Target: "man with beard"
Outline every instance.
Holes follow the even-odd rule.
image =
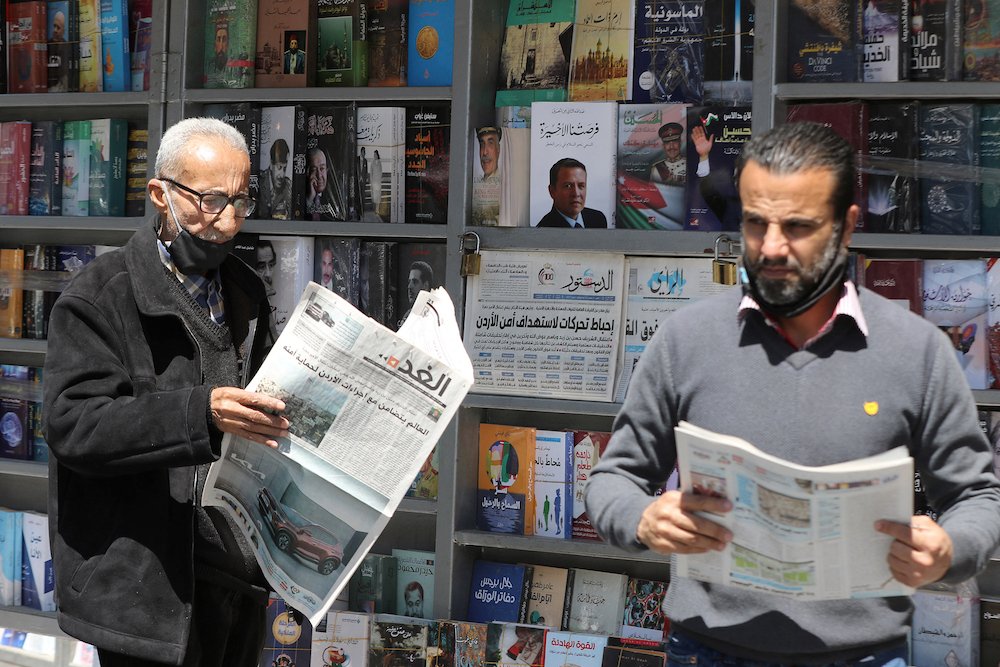
[[[216,69],[221,71],[227,67],[229,59],[228,53],[229,45],[229,26],[227,21],[220,21],[216,24],[215,31],[214,49],[215,55],[214,60]]]
[[[638,362],[609,444],[586,486],[586,509],[600,535],[612,544],[635,551],[692,554],[720,551],[733,540],[732,532],[710,517],[733,511],[732,500],[671,490],[656,496],[675,467],[676,451],[673,428],[680,420],[747,440],[769,454],[803,465],[818,466],[862,458],[906,444],[940,522],[916,515],[908,524],[880,520],[863,529],[893,537],[886,563],[893,578],[909,586],[968,580],[986,565],[1000,538],[1000,483],[992,472],[990,448],[978,424],[976,405],[948,340],[931,323],[856,285],[847,274],[847,250],[860,208],[851,201],[855,168],[852,148],[831,130],[819,124],[793,122],[756,136],[744,146],[736,172],[741,201],[746,285],[685,307],[662,323]],[[864,665],[872,667],[904,665],[912,604],[907,596],[825,601],[800,600],[676,577],[671,580],[666,607],[670,612],[669,667],[686,664],[769,665]]]

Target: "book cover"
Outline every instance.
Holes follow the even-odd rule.
[[[576,539],[600,540],[593,527],[587,514],[585,506],[585,491],[590,471],[598,462],[610,438],[610,432],[605,432],[579,430],[574,432],[574,470],[573,487],[574,491],[573,510],[572,537]]]
[[[544,651],[546,628],[533,625],[516,624],[512,622],[494,622],[489,624],[487,632],[487,647],[485,664],[489,667],[542,667],[544,663]]]
[[[296,130],[296,115],[302,107],[292,106],[264,107],[260,110],[260,143],[257,154],[259,167],[257,183],[258,187],[256,217],[260,219],[287,220],[301,218],[302,203],[296,208],[294,199],[293,162],[296,151],[302,151],[304,138]]]
[[[324,627],[317,626],[313,631],[310,660],[307,664],[311,667],[360,667],[366,665],[370,648],[370,618],[368,614],[339,611],[332,611],[327,614]],[[372,667],[381,667],[379,664]]]
[[[980,662],[980,597],[962,592],[938,591],[919,588],[912,596],[914,608],[911,633],[911,660],[914,665],[972,665],[989,664]]]
[[[313,85],[316,71],[315,56],[317,51],[315,41],[316,3],[309,0],[258,0],[258,8],[255,60],[255,87],[261,88],[282,87],[305,87]]]
[[[753,57],[754,50],[755,4],[741,0],[719,0],[705,3],[704,18],[706,35],[704,48],[705,64],[704,99],[706,104],[719,104],[735,106],[749,106],[752,101]]]
[[[420,291],[429,291],[436,287],[444,286],[446,262],[446,246],[440,243],[415,241],[397,243],[397,288],[398,300],[396,311],[398,320],[394,328],[398,328],[406,318]]]
[[[142,217],[145,213],[147,175],[148,163],[148,129],[130,126],[127,143],[126,168],[125,215],[129,217]]]
[[[418,223],[443,223],[447,222],[449,180],[451,120],[449,107],[429,104],[407,108],[405,148],[405,222]]]
[[[635,8],[633,0],[577,0],[571,52],[568,92],[568,99],[575,102],[604,100],[609,101],[626,101],[631,99]]]
[[[475,142],[474,146],[478,145],[478,160],[473,160],[472,189],[472,215],[467,225],[498,226],[499,222],[504,173],[501,167],[502,141],[504,128],[490,125],[474,128],[472,134]]]
[[[62,121],[33,121],[31,128],[31,156],[29,180],[28,211],[30,215],[62,215],[62,178],[61,174],[63,142]]]
[[[63,140],[62,193],[63,215],[78,216],[88,216],[89,212],[91,149],[91,123],[88,119],[79,121],[63,121]]]
[[[900,169],[900,161],[908,161],[913,165],[919,154],[919,102],[869,102],[868,164],[868,197],[865,223],[866,231],[882,233],[893,232],[915,232],[920,230],[919,180],[911,170]],[[996,152],[1000,159],[1000,141]]]
[[[817,3],[810,0],[791,0],[788,7],[786,48],[787,52],[787,65],[786,76],[788,82],[857,82],[862,80],[863,23],[859,14],[861,0],[851,0],[844,2]]]
[[[642,645],[614,645],[610,644],[603,649],[602,667],[663,667],[667,658],[666,650],[651,650]]]
[[[470,584],[470,594],[466,619],[475,623],[509,622],[515,623],[526,617],[527,601],[527,591],[530,586],[530,578],[527,574],[525,565],[503,563],[477,559],[474,564]]]
[[[455,667],[457,651],[457,630],[455,622],[448,620],[433,620],[428,625],[428,643],[426,657],[426,667]]]
[[[409,619],[389,615],[372,617],[368,664],[374,667],[404,667],[425,665],[428,640],[428,625],[418,621],[409,623]]]
[[[979,106],[979,122],[978,149],[981,167],[988,170],[1000,169],[1000,104],[982,103]],[[1000,235],[1000,177],[984,175],[980,187],[980,203],[981,235]]]
[[[572,568],[568,585],[569,604],[566,609],[566,617],[563,625],[568,631],[608,635],[617,635],[621,632],[628,575],[577,568]]]
[[[544,664],[548,667],[601,667],[604,649],[608,641],[608,637],[600,634],[577,633],[550,630],[546,633],[544,655]]]
[[[531,186],[530,191],[530,218],[532,226],[570,226],[565,217],[576,218],[578,228],[610,228],[615,226],[615,192],[618,109],[617,103],[537,102],[532,105],[530,161]],[[566,157],[576,162],[561,162]]]
[[[500,59],[500,71],[497,85],[496,106],[529,105],[535,101],[566,101],[568,92],[569,58],[577,0],[555,0],[545,3],[539,3],[532,0],[512,0],[509,5]]]
[[[125,211],[125,190],[126,184],[125,169],[128,135],[128,122],[117,117],[91,120],[91,145],[90,158],[91,162],[89,186],[90,190],[89,197],[90,215],[101,216],[123,216]]]
[[[397,274],[397,253],[395,241],[363,241],[360,254],[361,288],[359,295],[359,305],[362,312],[390,329],[395,329],[397,325],[396,307],[398,303]]]
[[[397,572],[398,564],[395,556],[369,553],[364,558],[349,580],[349,610],[371,614],[378,613],[394,613],[396,609]]]
[[[395,614],[419,619],[434,617],[434,598],[435,552],[429,551],[403,549],[391,549],[397,564],[396,585],[396,601]]]
[[[867,143],[869,128],[869,116],[867,103],[860,101],[846,101],[842,102],[796,104],[788,105],[786,118],[789,122],[800,121],[810,121],[820,123],[829,127],[848,142],[855,149],[859,164],[868,150]],[[866,212],[868,180],[868,174],[859,168],[856,172],[855,183],[855,200],[861,208],[854,231],[866,231]]]
[[[971,2],[966,3],[962,28],[963,36],[963,80],[995,81],[1000,80],[1000,69],[996,66],[1000,63],[995,48],[1000,38],[1000,11],[993,3],[983,2]]]
[[[369,53],[369,68],[368,87],[407,86],[409,0],[372,0],[370,6],[367,38]]]
[[[298,236],[260,236],[257,247],[257,271],[264,283],[271,309],[276,332],[280,334],[299,300],[303,291],[313,277],[313,260],[314,242],[312,237]]]
[[[686,212],[685,191],[687,177],[686,147],[690,140],[687,131],[686,104],[623,104],[618,107],[617,158],[617,193],[616,226],[622,228],[683,230]]]
[[[435,446],[424,462],[407,491],[404,497],[432,500],[438,499],[440,461],[439,449]]]
[[[149,90],[149,80],[152,67],[151,55],[153,22],[152,9],[152,0],[129,0],[129,41],[130,63],[130,90],[136,92]]]
[[[409,24],[407,36],[407,86],[451,86],[454,54],[455,0],[409,0]]]
[[[206,0],[204,29],[205,33],[203,80],[203,88],[253,88],[255,83],[255,64],[254,60],[257,29],[258,0]]]
[[[636,9],[631,88],[631,100],[640,103],[653,103],[668,102],[702,104],[704,97],[704,47],[706,36],[704,11],[706,2],[701,0],[639,0]]]
[[[29,120],[0,122],[0,215],[27,215],[29,211],[30,171],[31,155],[32,124]]]
[[[22,338],[39,340],[46,338],[46,314],[45,310],[46,294],[43,289],[36,289],[31,286],[42,286],[47,276],[41,272],[46,270],[46,247],[41,244],[25,244],[23,248],[24,254],[24,274],[25,288],[22,294]]]
[[[276,593],[272,593],[267,603],[266,618],[266,632],[260,660],[262,666],[277,666],[309,665],[312,645],[312,628],[307,619],[303,617],[298,621],[290,608]]]
[[[905,81],[909,79],[910,56],[910,9],[909,0],[869,0],[865,5],[862,15],[863,37],[863,82],[886,82]]]
[[[0,395],[0,458],[23,460],[31,460],[31,440],[29,436],[30,423],[28,419],[28,402],[21,398]],[[2,311],[0,311],[0,318],[2,318]]]
[[[980,665],[1000,665],[1000,599],[983,597],[980,601],[979,635],[980,639],[979,651],[980,655]]]
[[[525,621],[533,625],[539,625],[558,630],[562,626],[563,614],[567,601],[567,587],[569,572],[568,568],[550,566],[534,565],[532,569],[531,583],[528,592],[527,613]]]
[[[262,108],[258,104],[246,102],[228,104],[222,103],[205,105],[202,112],[205,116],[220,119],[236,128],[245,137],[251,165],[250,172],[249,195],[259,202],[251,217],[261,220],[260,209],[260,168]],[[267,146],[267,150],[271,151],[271,146]]]
[[[880,259],[866,258],[864,262],[864,286],[897,303],[901,306],[919,315],[923,315],[923,259]]]
[[[705,231],[736,231],[740,229],[742,209],[734,178],[736,164],[742,151],[742,146],[751,138],[752,110],[747,107],[704,106],[689,108],[687,112],[687,126],[690,138],[686,151],[688,177],[686,185],[687,214],[684,228]]]
[[[44,93],[47,89],[48,74],[47,63],[47,11],[46,0],[7,0],[7,44],[8,86],[7,93]]]
[[[51,93],[76,92],[79,88],[79,0],[47,0],[47,67],[48,71],[47,90]]]
[[[986,341],[988,324],[987,317],[989,302],[987,263],[981,259],[923,259],[923,316],[941,329],[954,344],[956,357],[972,389],[983,389],[989,387],[988,370],[989,366]]]
[[[963,17],[963,3],[952,0],[908,0],[910,4],[911,38],[910,45],[911,62],[910,81],[956,81],[962,79],[963,43],[962,21]]]
[[[405,221],[404,189],[405,185],[405,135],[406,112],[405,107],[358,107],[357,112],[357,123],[358,179],[360,198],[360,220],[364,222],[393,222],[400,223]]]
[[[1000,388],[1000,262],[996,257],[987,258],[987,293],[988,297],[987,316],[988,331],[987,336],[987,346],[989,351],[990,367],[993,388]],[[1000,438],[1000,429],[996,433]]]
[[[100,0],[102,53],[101,62],[104,92],[123,92],[132,90],[131,77],[131,61],[129,53],[129,36],[128,31],[129,11],[128,0]]]
[[[535,428],[484,423],[479,426],[479,464],[476,512],[477,528],[491,532],[530,535],[534,534],[535,492]]]
[[[309,108],[307,122],[307,184],[304,207],[306,218],[315,220],[354,221],[360,218],[358,207],[360,196],[358,185],[357,105],[352,103]]]
[[[621,629],[617,634],[626,638],[647,639],[657,641],[662,640],[669,623],[663,608],[668,586],[666,582],[644,579],[630,576],[627,583],[624,610]]]
[[[22,551],[21,542],[23,514],[18,511],[6,509],[0,509],[0,606],[21,606],[21,574],[22,566],[21,561]]]
[[[928,234],[978,234],[981,230],[979,184],[972,168],[979,166],[978,142],[979,128],[979,106],[974,103],[958,104],[923,104],[920,108],[920,121],[919,157],[921,164],[921,232]]]
[[[504,107],[497,110],[498,129],[502,128],[503,134],[500,138],[499,155],[500,193],[499,214],[497,220],[498,227],[530,227],[530,196],[525,195],[530,192],[530,169],[525,169],[524,164],[530,164],[531,131],[530,126],[530,107]],[[482,159],[478,163],[474,162],[474,181],[478,176]],[[519,111],[507,114],[514,109]]]
[[[573,455],[574,439],[572,432],[537,429],[536,433],[535,446],[535,497],[536,501],[534,534],[565,539],[570,539],[572,535],[574,459]],[[540,622],[528,619],[534,624]]]
[[[103,92],[102,54],[102,45],[100,0],[79,0],[79,37],[80,41],[79,74],[79,92]]]
[[[488,624],[463,621],[451,621],[455,627],[456,659],[454,663],[460,667],[485,667],[488,630]]]
[[[356,307],[359,307],[361,239],[357,238],[315,236],[314,264],[311,268],[311,279],[340,296]]]
[[[23,291],[20,287],[24,261],[24,250],[19,248],[0,248],[0,270],[10,276],[10,282],[0,288],[0,338],[21,338],[22,334],[23,312]],[[9,448],[14,448],[14,430],[4,430],[4,438]]]
[[[316,80],[316,86],[366,86],[368,81],[368,45],[367,41],[369,0],[318,0],[317,31],[318,53]]]
[[[22,606],[42,611],[55,611],[54,590],[55,586],[47,516],[30,512],[24,512],[22,528],[23,541],[22,558]]]

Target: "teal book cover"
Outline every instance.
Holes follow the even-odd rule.
[[[455,0],[410,0],[410,22],[408,40],[408,86],[450,86],[452,82],[454,47]]]
[[[101,61],[103,84],[103,91],[108,92],[124,92],[131,90],[131,64],[129,56],[128,19],[128,0],[100,0],[102,54]]]
[[[396,614],[414,618],[434,618],[434,596],[435,552],[401,549],[392,549],[392,555],[397,561],[396,590]]]
[[[203,88],[253,88],[255,83],[255,58],[258,6],[257,0],[207,0],[204,25],[205,34]]]
[[[91,141],[90,158],[91,164],[89,186],[90,215],[99,216],[123,216],[125,211],[125,161],[127,152],[128,132],[127,120],[104,118],[91,121]]]
[[[500,75],[497,86],[496,107],[529,105],[535,101],[566,101],[569,72],[569,52],[571,47],[576,0],[551,0],[547,2],[532,0],[512,0],[509,6],[500,62]]]
[[[89,199],[90,189],[89,184],[90,180],[91,120],[65,121],[63,128],[63,152],[62,185],[63,215],[76,216],[88,216],[90,212]]]

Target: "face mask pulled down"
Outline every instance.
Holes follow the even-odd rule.
[[[186,230],[181,227],[177,221],[178,217],[175,211],[170,193],[165,191],[166,199],[174,224],[180,233],[168,246],[168,252],[177,269],[187,275],[199,274],[203,275],[219,267],[235,246],[235,237],[222,243],[217,243],[205,240],[192,235]]]

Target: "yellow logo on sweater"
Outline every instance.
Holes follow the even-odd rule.
[[[865,402],[863,407],[866,414],[870,416],[874,416],[878,413],[879,407],[878,403],[874,401]]]

